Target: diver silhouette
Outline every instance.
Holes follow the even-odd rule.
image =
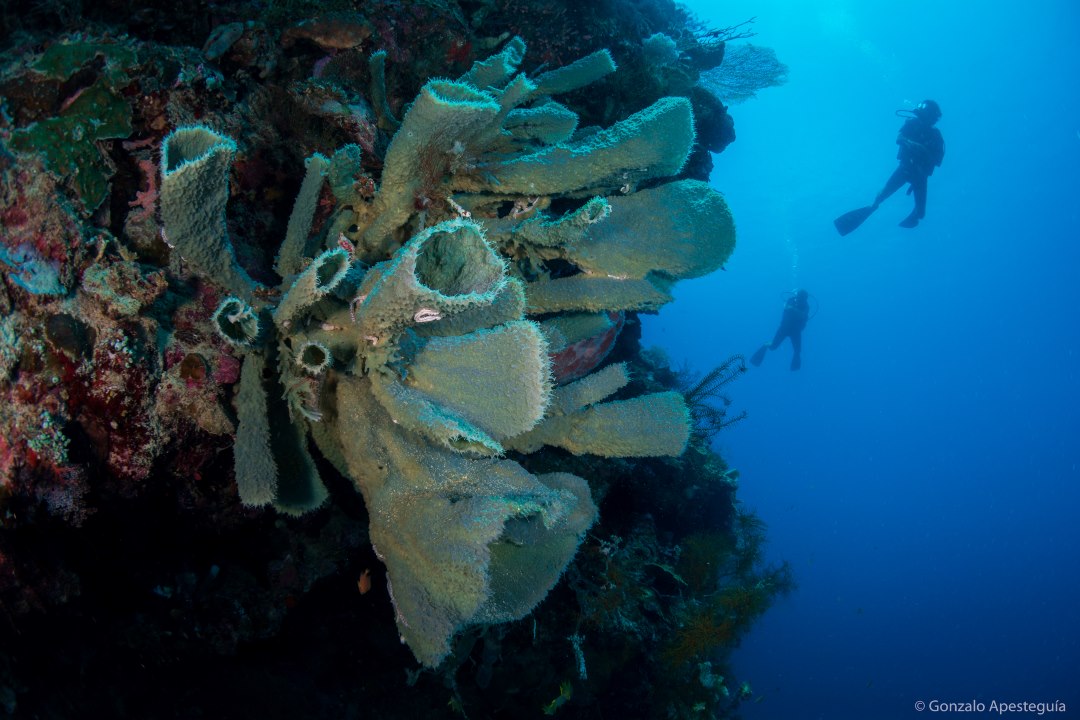
[[[799,289],[786,301],[780,322],[772,341],[764,344],[751,356],[751,363],[755,366],[760,366],[768,350],[777,350],[785,338],[790,339],[793,349],[793,355],[790,366],[791,371],[798,371],[801,366],[801,335],[810,317],[809,294],[805,289]]]
[[[881,204],[905,183],[909,184],[908,194],[914,195],[914,209],[899,225],[905,228],[914,228],[925,215],[928,179],[933,173],[934,169],[942,164],[945,148],[941,132],[934,126],[942,116],[939,104],[932,100],[926,100],[911,111],[897,111],[897,115],[908,118],[900,129],[897,140],[899,164],[875,199],[872,205],[856,209],[838,217],[833,224],[843,237],[861,225]]]

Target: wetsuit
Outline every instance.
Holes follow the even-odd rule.
[[[788,299],[785,305],[779,326],[769,347],[770,350],[776,350],[781,344],[785,338],[790,338],[794,352],[791,365],[791,370],[797,370],[801,365],[801,334],[807,323],[809,316],[809,304],[807,299],[796,296]]]
[[[906,226],[912,226],[925,216],[927,193],[927,181],[934,169],[942,164],[944,153],[944,142],[941,132],[932,125],[919,118],[910,118],[903,124],[897,139],[899,165],[875,200],[875,208],[904,184],[909,182],[915,202],[914,210],[905,222]]]

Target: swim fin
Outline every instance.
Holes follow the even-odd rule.
[[[912,213],[899,223],[899,226],[903,228],[915,228],[918,224],[920,219],[917,211],[912,211]]]
[[[875,206],[871,205],[847,212],[834,220],[834,225],[841,236],[845,236],[857,228],[876,210]]]
[[[750,359],[751,364],[755,366],[760,366],[769,347],[768,343],[762,345],[759,349],[754,352]]]

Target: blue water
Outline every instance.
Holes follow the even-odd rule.
[[[801,587],[769,611],[744,641],[733,661],[761,699],[745,707],[745,718],[910,718],[953,714],[915,710],[915,701],[1064,701],[1070,717],[1080,717],[1080,267],[1080,2],[827,1],[696,0],[687,4],[715,27],[757,16],[755,42],[772,47],[790,67],[789,83],[732,108],[739,139],[716,159],[712,182],[727,198],[739,226],[738,247],[725,272],[677,287],[677,302],[645,321],[645,340],[705,371],[733,353],[749,354],[775,331],[786,290],[806,286],[821,307],[804,334],[803,368],[790,373],[787,344],[729,388],[736,408],[749,410],[750,418],[718,436],[717,447],[742,473],[740,498],[770,525],[771,557],[791,560]],[[930,180],[927,218],[915,231],[895,226],[911,210],[911,199],[899,192],[854,234],[840,239],[830,221],[844,211],[869,203],[894,167],[897,110],[929,97],[942,104],[946,162]]]

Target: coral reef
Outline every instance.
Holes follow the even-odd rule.
[[[603,689],[635,663],[644,683],[669,686],[691,664],[720,668],[729,643],[703,630],[691,642],[682,628],[731,623],[735,639],[786,586],[754,557],[709,586],[682,577],[682,538],[719,537],[710,553],[736,558],[753,534],[734,511],[734,476],[692,431],[712,385],[679,393],[674,372],[638,350],[636,315],[670,303],[673,283],[720,269],[734,249],[734,224],[721,196],[705,184],[709,153],[732,140],[730,117],[694,83],[723,54],[667,0],[615,7],[388,1],[364,5],[273,2],[264,14],[242,2],[218,5],[211,16],[154,2],[111,18],[105,6],[50,4],[36,17],[0,16],[9,43],[0,75],[0,611],[0,713],[52,716],[104,711],[127,686],[113,715],[192,717],[216,697],[218,717],[297,711],[341,715],[359,702],[386,716],[491,715],[500,704],[570,716],[613,703]],[[743,698],[720,675],[696,669],[685,696],[658,695],[649,712],[696,718],[691,696],[720,717]],[[308,672],[293,687],[268,689],[251,655],[264,655],[277,674],[306,664],[326,669],[349,693],[324,692]],[[355,672],[372,677],[379,690],[357,686]]]
[[[780,86],[786,82],[788,67],[780,61],[773,49],[748,43],[741,43],[729,47],[723,64],[702,74],[699,82],[703,88],[720,100],[735,103],[743,102],[756,96],[757,92],[765,88]]]
[[[567,92],[615,70],[603,51],[532,80],[517,72],[526,48],[516,37],[497,56],[477,63],[459,81],[430,81],[413,102],[389,144],[378,189],[370,201],[340,191],[325,243],[332,246],[308,262],[297,248],[306,246],[322,173],[353,162],[355,150],[313,157],[292,216],[277,266],[285,278],[276,290],[277,303],[239,267],[226,234],[227,173],[237,144],[204,126],[179,127],[163,141],[161,203],[163,234],[196,270],[230,292],[213,316],[221,336],[246,353],[237,398],[236,478],[242,502],[298,513],[315,508],[327,497],[303,437],[310,430],[327,457],[340,460],[366,497],[374,543],[393,583],[399,632],[424,665],[437,666],[450,651],[451,636],[470,623],[514,620],[530,612],[560,575],[596,514],[585,481],[563,473],[535,479],[512,462],[466,459],[502,454],[507,447],[533,453],[546,444],[606,456],[680,455],[687,443],[690,415],[677,392],[599,404],[629,381],[622,369],[588,376],[552,396],[547,342],[525,313],[638,309],[612,285],[699,276],[722,265],[734,247],[734,228],[721,197],[702,182],[681,181],[634,193],[636,184],[676,173],[685,161],[694,133],[688,103],[664,100],[609,129],[573,139],[576,117],[564,107],[555,114],[572,119],[564,132],[537,134],[536,109],[552,113],[551,92]],[[498,206],[532,196],[544,199],[617,191],[626,198],[594,197],[577,210],[553,217],[534,209],[528,218],[499,219]],[[578,281],[558,305],[536,301],[533,289]],[[564,259],[581,272],[558,279],[544,278],[548,259]],[[586,289],[601,272],[608,280],[603,294]],[[515,259],[516,280],[494,248]],[[264,388],[266,369],[277,366],[278,377]]]

